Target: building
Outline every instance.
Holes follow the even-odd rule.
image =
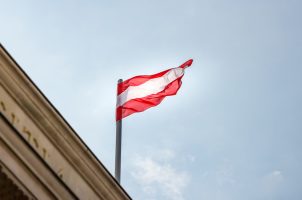
[[[70,126],[24,72],[4,48],[0,43],[0,200],[13,199],[39,199],[43,200],[52,199],[77,199],[92,200],[96,199],[107,200],[126,200],[131,199],[129,195],[123,189],[84,143]]]

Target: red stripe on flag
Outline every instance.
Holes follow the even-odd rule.
[[[180,66],[178,67],[182,68],[185,68],[191,66],[193,62],[193,59],[191,59],[187,61]]]
[[[149,75],[144,75],[136,76],[126,80],[121,83],[118,84],[117,95],[118,95],[125,91],[128,87],[133,86],[137,86],[142,84],[146,82],[151,79],[157,78],[162,76],[172,69],[174,68],[172,68],[158,73],[157,74]],[[191,59],[187,61],[178,67],[182,68],[190,67],[193,61],[192,59]]]

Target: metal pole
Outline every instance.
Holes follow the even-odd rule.
[[[115,176],[116,180],[120,183],[121,169],[121,153],[122,135],[122,119],[118,120],[120,121],[116,121],[116,147],[115,164]],[[118,83],[120,83],[124,80],[120,79],[119,78]]]

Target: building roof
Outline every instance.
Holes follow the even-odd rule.
[[[1,118],[3,122],[3,132],[0,125],[1,137],[5,146],[17,155],[16,160],[22,161],[23,165],[40,180],[54,197],[60,199],[104,199],[108,200],[119,199],[131,199],[130,197],[88,147],[58,111],[38,88],[0,43],[0,108]],[[11,139],[9,134],[1,134],[10,131],[17,135]],[[9,160],[5,160],[0,154],[0,158],[5,165],[9,165]],[[16,146],[17,140],[24,146],[24,150]],[[26,149],[27,157],[20,154]],[[35,167],[32,163],[37,162]]]

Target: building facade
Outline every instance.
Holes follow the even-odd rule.
[[[127,200],[131,198],[112,176],[84,143],[70,126],[13,59],[0,43],[0,200],[11,199],[39,199],[43,200],[52,199],[77,199],[92,200],[96,199],[107,200]]]

